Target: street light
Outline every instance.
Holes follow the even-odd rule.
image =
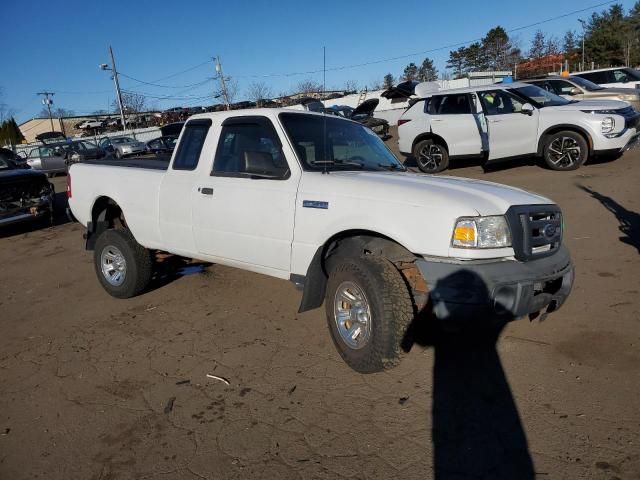
[[[583,29],[582,42],[582,70],[585,70],[585,38],[586,26],[585,28],[586,21],[581,19],[577,19],[581,24]]]
[[[111,59],[111,65],[104,63],[99,65],[99,68],[104,71],[112,71],[113,73],[112,77],[114,81],[116,92],[123,130],[126,130],[126,126],[124,112],[124,107],[123,103],[119,84],[118,75],[112,49],[113,48],[109,47],[109,52]]]

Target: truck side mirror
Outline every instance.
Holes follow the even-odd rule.
[[[521,113],[524,114],[529,115],[529,116],[533,114],[534,108],[530,103],[526,103],[522,106],[521,111]]]
[[[583,93],[578,87],[574,87],[567,93],[572,96],[579,95]]]

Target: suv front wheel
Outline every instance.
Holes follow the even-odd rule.
[[[447,149],[445,146],[431,139],[427,139],[419,142],[415,145],[412,153],[420,170],[425,173],[438,173],[443,171],[448,167],[449,161],[449,157]]]
[[[553,170],[562,171],[574,170],[579,168],[587,159],[589,152],[587,141],[581,134],[571,131],[561,131],[547,136],[544,146],[543,153],[543,157],[547,166]]]

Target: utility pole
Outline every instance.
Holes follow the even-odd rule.
[[[51,124],[51,130],[53,133],[54,129],[54,128],[51,110],[51,105],[53,104],[53,100],[48,97],[52,96],[56,94],[52,92],[43,91],[45,92],[38,92],[37,95],[42,95],[46,98],[43,98],[42,103],[47,106],[49,115],[49,117]]]
[[[111,67],[108,66],[108,64],[101,64],[100,67],[103,70],[109,70],[113,72],[112,75],[114,82],[116,90],[116,95],[120,112],[121,122],[123,130],[126,130],[126,125],[124,113],[124,109],[117,71],[114,57],[111,45],[109,47],[109,51],[111,62]]]
[[[578,21],[581,23],[583,31],[582,40],[582,70],[585,70],[585,35],[586,29],[585,24],[586,24],[585,20],[579,19]]]
[[[225,102],[226,110],[230,110],[230,104],[227,89],[223,72],[222,67],[219,56],[216,56],[215,59],[216,64],[215,67],[217,75],[220,81],[221,89]]]

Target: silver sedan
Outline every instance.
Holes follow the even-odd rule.
[[[145,143],[141,142],[129,137],[105,137],[100,142],[99,146],[106,151],[106,152],[116,156],[117,158],[121,158],[135,154],[145,152]]]

